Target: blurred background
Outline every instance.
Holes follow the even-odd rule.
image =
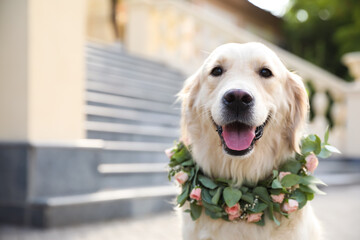
[[[290,69],[301,75],[307,87],[311,104],[309,131],[323,136],[326,126],[330,126],[330,142],[341,150],[342,154],[321,161],[316,174],[330,186],[324,189],[329,195],[316,198],[313,203],[316,212],[323,224],[327,239],[360,239],[360,208],[358,202],[360,193],[360,52],[360,2],[355,0],[180,0],[0,0],[0,240],[25,239],[180,239],[180,221],[173,211],[172,201],[177,190],[167,179],[165,150],[179,137],[179,103],[175,103],[175,94],[180,90],[184,80],[197,69],[212,50],[222,43],[258,41],[272,48]]]

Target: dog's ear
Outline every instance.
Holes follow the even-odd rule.
[[[183,102],[182,103],[182,107],[181,112],[182,112],[181,123],[181,132],[182,138],[189,138],[187,131],[188,131],[187,127],[189,127],[191,119],[195,116],[195,114],[197,107],[196,101],[199,94],[200,89],[201,67],[200,69],[186,80],[182,89],[179,93],[178,96],[178,100]]]
[[[289,106],[289,113],[287,121],[288,125],[288,136],[290,147],[297,152],[300,152],[299,146],[302,135],[307,119],[308,112],[309,108],[309,102],[307,92],[303,83],[301,77],[293,73],[289,72],[288,77],[286,84],[287,97]]]
[[[178,99],[183,102],[182,103],[182,110],[193,110],[196,99],[200,89],[200,75],[201,71],[200,68],[197,72],[192,75],[187,79],[186,80],[182,89],[178,94]]]

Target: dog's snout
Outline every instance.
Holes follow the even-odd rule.
[[[231,89],[226,92],[223,97],[223,103],[228,107],[233,109],[234,110],[245,110],[252,106],[254,101],[254,100],[251,94],[244,90],[238,89]]]

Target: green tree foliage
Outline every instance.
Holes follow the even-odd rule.
[[[292,0],[292,6],[284,17],[285,21],[286,45],[287,49],[304,58],[345,79],[350,80],[346,68],[341,62],[341,57],[346,53],[354,51],[360,51],[360,0]]]

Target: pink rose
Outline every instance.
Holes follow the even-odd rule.
[[[240,215],[242,211],[241,210],[240,205],[241,204],[237,203],[232,207],[225,206],[227,207],[225,207],[225,211],[229,216],[229,220],[232,221],[240,217]]]
[[[233,221],[239,218],[240,217],[240,213],[238,213],[234,215],[229,215],[228,217],[230,221]]]
[[[190,198],[195,200],[200,201],[201,199],[201,188],[195,188],[191,191],[190,196]]]
[[[282,193],[278,195],[271,195],[272,201],[276,203],[282,203],[284,199],[285,195],[286,194]]]
[[[175,178],[178,183],[182,185],[183,184],[187,181],[189,176],[188,175],[188,174],[182,171],[179,172],[175,174]]]
[[[170,159],[174,154],[173,150],[175,149],[173,148],[169,148],[165,150],[165,152],[166,156]]]
[[[247,222],[252,223],[254,223],[260,221],[263,213],[252,213],[254,214],[249,214],[247,220]]]
[[[287,213],[291,213],[297,210],[298,208],[298,203],[297,201],[293,199],[289,199],[288,202],[283,204],[282,209],[283,211]]]
[[[307,170],[311,172],[312,173],[314,172],[317,167],[319,162],[318,159],[314,153],[312,153],[305,158],[306,162],[305,167],[306,165]]]
[[[291,172],[280,172],[279,175],[279,180],[281,181],[283,177],[285,177],[287,175],[291,174]]]

